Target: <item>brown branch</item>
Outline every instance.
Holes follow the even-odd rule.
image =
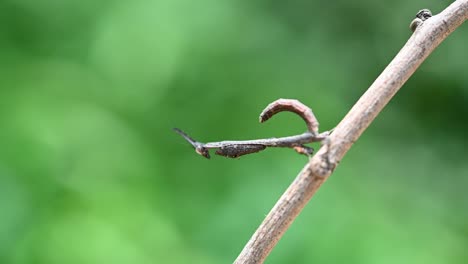
[[[394,95],[436,47],[452,32],[468,18],[468,0],[457,0],[439,14],[417,23],[414,33],[405,45],[393,60],[359,100],[325,141],[323,146],[304,168],[275,205],[248,242],[236,260],[236,264],[255,263],[262,263],[285,232],[303,208],[322,184],[330,175],[349,149]]]

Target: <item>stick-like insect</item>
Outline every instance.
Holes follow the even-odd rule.
[[[269,147],[286,147],[295,149],[298,153],[310,156],[313,154],[313,148],[303,145],[308,143],[319,142],[325,139],[331,132],[330,130],[319,134],[318,130],[319,124],[312,111],[312,110],[297,100],[291,99],[278,99],[266,107],[260,114],[260,122],[265,122],[277,113],[284,111],[292,112],[298,114],[306,123],[308,131],[298,135],[285,137],[238,141],[226,141],[203,143],[197,141],[190,137],[180,129],[174,127],[174,130],[187,140],[194,148],[197,153],[209,159],[209,149],[217,148],[215,154],[231,158],[236,158],[248,154],[259,152]]]

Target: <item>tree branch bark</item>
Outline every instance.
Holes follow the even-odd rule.
[[[325,140],[322,147],[303,169],[275,205],[248,242],[236,260],[235,264],[262,263],[297,216],[322,184],[332,173],[345,154],[395,94],[437,46],[468,18],[468,0],[457,0],[440,13],[426,20],[422,24],[418,25],[414,33],[396,56],[358,101],[335,129],[333,133]]]

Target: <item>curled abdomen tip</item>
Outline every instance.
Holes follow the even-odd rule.
[[[278,99],[267,106],[261,113],[259,118],[260,124],[266,121],[276,114],[283,111],[287,111],[292,112],[297,114],[305,121],[310,132],[318,134],[318,122],[313,113],[311,109],[299,101],[294,99]]]

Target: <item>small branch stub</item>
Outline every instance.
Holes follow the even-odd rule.
[[[432,17],[432,12],[428,9],[422,9],[421,11],[420,9],[416,15],[416,17],[410,24],[410,28],[413,33],[416,29],[418,27],[426,20]]]

